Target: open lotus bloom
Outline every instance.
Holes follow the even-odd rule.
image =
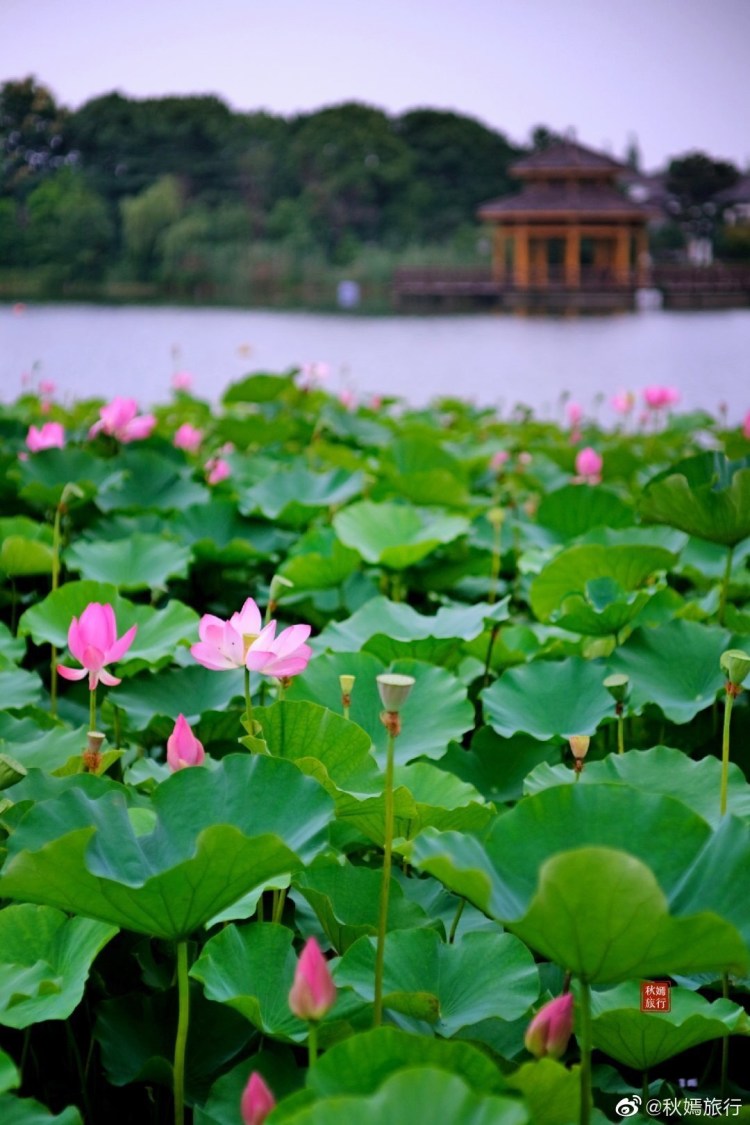
[[[69,680],[81,680],[88,674],[90,691],[94,691],[99,681],[109,686],[115,686],[122,681],[105,670],[106,666],[121,659],[130,647],[137,632],[137,625],[132,626],[119,640],[116,634],[116,622],[113,608],[110,604],[90,603],[84,610],[79,619],[74,617],[68,630],[68,646],[73,656],[82,666],[81,670],[59,665],[57,670],[62,677]]]
[[[216,670],[244,667],[249,670],[280,678],[293,676],[304,670],[312,654],[310,647],[304,643],[310,634],[310,625],[296,625],[288,627],[276,637],[276,622],[272,621],[263,627],[260,611],[252,598],[246,600],[241,611],[232,615],[227,622],[213,615],[204,615],[199,624],[200,642],[191,647],[192,656],[203,666]]]
[[[202,765],[205,759],[205,751],[203,745],[195,736],[183,715],[179,714],[172,733],[167,742],[167,763],[170,769],[175,772],[183,768]]]
[[[173,439],[173,443],[176,448],[182,449],[190,453],[197,453],[203,440],[203,431],[193,426],[189,423],[184,423],[176,431]]]
[[[644,400],[646,404],[650,409],[655,410],[661,409],[675,404],[679,401],[680,395],[676,388],[665,386],[649,386],[644,389],[643,394]]]
[[[573,1028],[573,994],[568,992],[544,1005],[534,1017],[526,1030],[524,1041],[527,1050],[537,1058],[549,1056],[558,1060],[565,1053]]]
[[[253,1072],[242,1094],[240,1109],[243,1125],[263,1125],[264,1121],[276,1104],[275,1098],[267,1084],[257,1072]]]
[[[100,409],[100,420],[88,431],[91,439],[101,432],[114,437],[122,443],[127,443],[148,438],[157,423],[153,415],[137,415],[137,401],[116,396],[112,401]]]
[[[31,453],[51,448],[63,448],[65,443],[65,432],[63,426],[56,422],[46,422],[39,429],[34,425],[30,425],[26,438],[26,444]]]
[[[307,942],[300,956],[296,969],[293,985],[289,995],[289,1005],[292,1012],[300,1019],[311,1021],[317,1021],[323,1018],[333,1005],[336,998],[336,990],[326,961],[315,938],[311,937]]]

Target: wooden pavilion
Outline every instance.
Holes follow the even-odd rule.
[[[634,300],[635,290],[648,283],[647,221],[654,216],[651,209],[633,201],[617,187],[617,180],[627,169],[612,158],[567,139],[520,160],[510,170],[523,183],[520,193],[486,202],[478,208],[479,219],[493,226],[492,272],[494,283],[519,305],[560,303],[562,307],[627,306]]]

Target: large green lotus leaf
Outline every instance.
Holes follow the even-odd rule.
[[[135,730],[145,730],[153,719],[159,715],[172,720],[181,712],[190,723],[197,720],[202,713],[227,707],[232,699],[243,694],[242,670],[215,671],[195,665],[182,668],[171,668],[153,675],[147,672],[141,673],[116,689],[114,702],[125,711],[129,725]],[[238,719],[237,736],[243,733]]]
[[[414,504],[426,507],[432,506],[464,509],[470,501],[465,485],[447,469],[434,469],[427,471],[415,471],[405,475],[391,471],[388,475],[388,483],[382,482],[372,493],[377,500],[395,494],[406,499]]]
[[[744,1009],[726,999],[718,999],[712,1003],[698,993],[682,988],[671,988],[671,1011],[640,1011],[640,984],[632,981],[621,984],[610,990],[592,992],[591,1001],[593,1045],[621,1064],[640,1071],[647,1070],[701,1043],[732,1034],[750,1035],[750,1019]]]
[[[203,1105],[194,1107],[194,1125],[238,1125],[238,1108],[250,1075],[254,1071],[262,1076],[278,1101],[297,1090],[301,1084],[303,1073],[297,1065],[291,1048],[285,1048],[275,1043],[272,1050],[263,1050],[254,1054],[251,1059],[245,1059],[213,1083],[208,1098]]]
[[[471,524],[467,519],[434,511],[423,512],[411,506],[395,503],[375,503],[371,501],[362,501],[345,508],[334,516],[333,525],[337,535],[344,544],[357,550],[364,560],[371,563],[380,563],[393,569],[403,569],[420,561],[441,545],[451,542],[468,531]]]
[[[426,832],[401,849],[413,865],[434,875],[452,890],[513,929],[531,946],[559,963],[603,982],[680,971],[674,966],[703,959],[720,968],[743,963],[747,955],[738,930],[736,895],[723,876],[715,886],[693,878],[695,867],[706,862],[711,872],[721,854],[732,855],[726,848],[711,850],[714,839],[707,824],[676,799],[637,792],[628,786],[605,784],[560,786],[527,798],[493,824],[483,843],[467,834]],[[744,830],[743,847],[735,844],[732,862],[746,862],[748,828],[730,817],[730,821]],[[692,874],[689,893],[685,886],[685,872]]]
[[[750,535],[750,458],[730,462],[722,452],[714,451],[699,454],[678,463],[658,474],[646,484],[639,506],[641,517],[647,522],[670,525],[697,537],[728,546],[734,546]]]
[[[295,544],[293,552],[279,569],[278,573],[289,580],[300,590],[327,589],[338,586],[358,568],[360,563],[358,554],[341,543],[330,527],[312,527]]]
[[[663,794],[681,801],[715,827],[721,822],[719,801],[721,762],[711,755],[694,762],[682,751],[664,746],[657,746],[645,751],[632,750],[620,755],[609,754],[604,760],[588,762],[578,780],[584,785],[618,781],[651,794]],[[568,765],[543,763],[533,770],[526,779],[523,787],[526,794],[532,794],[552,786],[575,783],[575,773]],[[737,816],[750,820],[750,788],[739,766],[730,763],[727,794],[728,811]]]
[[[501,738],[491,727],[481,726],[472,736],[470,750],[465,749],[457,744],[452,744],[447,754],[440,761],[440,768],[453,773],[476,788],[487,800],[498,804],[516,800],[522,796],[526,776],[543,762],[558,763],[560,758],[560,748],[558,744],[542,743],[528,736],[518,735],[511,739]]]
[[[425,827],[430,826],[445,830],[460,829],[466,831],[478,831],[486,827],[495,814],[494,807],[486,803],[477,789],[471,784],[461,780],[452,773],[428,762],[414,762],[408,765],[395,766],[394,775],[394,786],[406,788],[414,801],[414,814],[404,823],[397,810],[395,820],[395,834],[410,839]]]
[[[20,1075],[14,1062],[4,1051],[0,1050],[0,1094],[5,1094],[8,1090],[19,1087],[21,1080]]]
[[[35,768],[52,772],[62,766],[73,756],[80,753],[86,745],[87,725],[71,730],[64,726],[54,724],[47,728],[42,728],[29,718],[16,719],[6,714],[0,727],[0,753],[9,755],[28,769]]]
[[[377,934],[382,875],[380,871],[347,863],[343,866],[335,865],[315,866],[297,875],[294,880],[295,887],[312,906],[331,945],[337,952],[343,953],[360,937]],[[414,929],[432,924],[430,918],[420,906],[406,898],[400,885],[394,881],[390,889],[387,924],[388,930]]]
[[[213,498],[210,504],[198,504],[183,510],[170,522],[169,531],[190,548],[198,561],[219,563],[229,566],[241,565],[258,558],[266,558],[285,548],[289,544],[290,533],[263,522],[244,519],[238,514],[236,506],[232,501]]]
[[[340,674],[351,674],[356,676],[349,717],[370,735],[376,748],[379,761],[384,762],[387,736],[379,717],[383,709],[377,689],[376,676],[387,670],[413,676],[416,682],[402,710],[402,733],[396,738],[395,757],[396,763],[403,764],[419,757],[439,758],[446,752],[449,742],[460,738],[473,724],[473,709],[467,698],[466,688],[445,669],[412,660],[394,661],[389,669],[370,653],[351,652],[320,655],[311,660],[304,675],[296,678],[289,692],[290,699],[309,699],[338,712],[341,707]]]
[[[0,698],[3,708],[20,708],[40,702],[42,695],[42,684],[38,674],[8,665],[8,667],[0,667]]]
[[[260,372],[250,375],[229,385],[222,397],[222,404],[227,405],[238,403],[264,403],[273,401],[294,389],[293,378],[291,374],[280,375]]]
[[[150,935],[168,938],[183,938],[259,883],[307,863],[325,846],[332,805],[323,789],[289,763],[261,756],[230,755],[213,771],[198,768],[179,771],[155,789],[150,802],[135,812],[127,807],[125,789],[111,786],[96,800],[88,796],[83,787],[72,786],[58,797],[33,806],[8,839],[8,857],[0,879],[0,895],[50,905]]]
[[[309,701],[285,701],[275,703],[268,708],[254,708],[254,718],[261,725],[268,752],[274,756],[294,761],[302,771],[315,777],[331,791],[340,790],[351,793],[376,793],[382,790],[382,779],[371,751],[372,744],[369,735],[354,723],[329,709]]]
[[[655,571],[668,569],[675,560],[675,555],[659,547],[639,546],[603,546],[595,543],[570,547],[557,554],[542,570],[532,582],[530,590],[531,609],[539,620],[551,621],[568,596],[577,593],[585,596],[587,584],[597,579],[611,579],[624,591],[632,591],[642,586]]]
[[[91,964],[98,953],[117,932],[117,927],[86,918],[69,918],[59,910],[46,906],[20,904],[7,906],[0,913],[0,1024],[20,1030],[40,1021],[68,1018],[81,1000]]]
[[[507,598],[496,604],[480,603],[470,606],[443,606],[434,616],[421,614],[406,604],[393,602],[383,597],[376,597],[369,600],[345,621],[330,623],[313,641],[313,648],[317,651],[327,650],[345,652],[357,652],[374,637],[385,636],[393,641],[416,642],[432,638],[452,642],[471,641],[482,634],[488,623],[493,624],[507,620],[509,615]]]
[[[52,573],[53,553],[52,548],[53,534],[51,525],[37,522],[22,515],[0,519],[0,572],[12,577]]]
[[[711,910],[729,920],[743,934],[747,947],[750,948],[750,913],[747,908],[747,897],[737,889],[744,887],[750,867],[750,825],[730,815],[724,815],[718,828],[706,842],[699,856],[685,871],[684,879],[673,897],[675,911],[686,914],[701,910]]]
[[[727,562],[727,551],[722,545],[691,537],[681,554],[679,567],[675,568],[677,572],[689,578],[694,585],[704,588],[723,578]],[[731,577],[732,585],[742,580],[747,572],[745,561],[750,553],[750,537],[738,545],[733,554]]]
[[[101,487],[94,498],[98,508],[104,512],[128,510],[142,511],[151,509],[159,511],[181,510],[199,503],[207,503],[210,499],[209,489],[195,481],[189,468],[152,450],[138,449],[127,449],[122,451],[115,463],[116,471]]]
[[[23,637],[15,637],[6,624],[0,622],[0,662],[16,663],[23,659],[26,649],[25,643]]]
[[[730,634],[722,629],[687,620],[675,620],[654,628],[639,628],[608,660],[609,671],[629,675],[631,683],[630,709],[639,711],[648,703],[656,704],[667,718],[676,723],[687,723],[701,711],[712,705],[725,680],[719,665],[720,656],[730,645]]]
[[[111,477],[117,466],[115,462],[99,459],[87,450],[69,446],[62,449],[53,448],[41,451],[18,464],[19,490],[21,497],[38,510],[54,509],[59,503],[66,485],[70,483],[76,484],[83,495],[68,497],[68,502],[74,504],[95,495],[98,487]]]
[[[1,1094],[0,1099],[0,1119],[4,1125],[84,1125],[77,1107],[68,1107],[59,1114],[54,1115],[44,1106],[32,1099],[25,1099],[17,1098],[9,1094]]]
[[[335,469],[321,473],[314,472],[299,463],[288,469],[279,470],[242,493],[239,503],[240,511],[247,516],[259,511],[267,518],[296,526],[309,522],[311,509],[324,508],[341,505],[362,491],[364,480],[363,473],[351,473],[342,469]]]
[[[513,935],[477,932],[465,935],[453,944],[444,943],[434,929],[415,929],[390,932],[386,937],[383,985],[383,1004],[386,1009],[409,1011],[412,998],[424,998],[433,1012],[431,1023],[435,1033],[447,1038],[485,1019],[500,1017],[507,1020],[520,1018],[540,995],[538,971],[529,950]],[[351,987],[365,1001],[373,1003],[376,938],[362,937],[342,957],[333,975],[337,984]]]
[[[467,1087],[464,1078],[437,1068],[412,1067],[389,1077],[376,1092],[367,1096],[334,1096],[284,1113],[283,1104],[268,1121],[286,1125],[377,1125],[414,1125],[418,1122],[440,1121],[472,1125],[527,1125],[530,1119],[528,1111],[521,1101],[508,1097],[475,1094]]]
[[[597,526],[626,527],[633,523],[633,512],[615,492],[599,486],[567,485],[544,496],[537,512],[537,519],[539,523],[555,532],[563,543],[568,543]]]
[[[129,664],[131,672],[137,670],[138,662],[150,665],[173,654],[176,645],[197,639],[198,614],[180,601],[170,601],[164,608],[157,610],[145,605],[136,605],[121,596],[114,585],[85,580],[67,583],[27,610],[19,620],[19,635],[30,635],[35,644],[49,643],[61,650],[66,649],[69,626],[74,616],[79,618],[88,604],[94,602],[113,605],[119,636],[134,624],[138,626],[136,636],[124,659],[117,667],[120,672]]]
[[[50,524],[24,516],[11,516],[0,518],[0,544],[9,538],[18,538],[51,546],[53,542],[53,530]]]
[[[176,989],[168,988],[162,991],[130,993],[105,1000],[98,1005],[95,1036],[100,1045],[102,1065],[108,1081],[118,1087],[139,1081],[171,1088],[173,1083],[174,1034],[177,1021]],[[224,1006],[212,1003],[204,997],[198,985],[193,984],[190,990],[190,1019],[186,1055],[186,1100],[188,1104],[205,1098],[216,1073],[232,1062],[247,1045],[253,1031],[244,1019]]]
[[[201,955],[191,969],[191,975],[202,983],[207,998],[227,1005],[244,1016],[263,1033],[285,1042],[293,1043],[304,1042],[308,1035],[308,1024],[294,1015],[289,1007],[288,996],[293,983],[298,957],[293,947],[294,933],[290,928],[273,923],[255,923],[241,927],[228,925],[206,943]],[[352,994],[340,991],[334,1004],[323,1025],[323,1041],[330,1041],[338,1035],[337,1026],[362,1006]]]
[[[443,1039],[411,1034],[392,1027],[381,1027],[351,1037],[333,1046],[307,1073],[307,1086],[319,1097],[372,1094],[392,1074],[423,1066],[434,1067],[461,1075],[465,1083],[476,1092],[486,1095],[505,1091],[506,1084],[496,1064],[480,1049],[459,1040],[447,1041]],[[418,1114],[412,1117],[412,1125],[421,1119]],[[380,1120],[391,1122],[389,1117]]]
[[[542,741],[558,736],[568,737],[575,734],[593,734],[604,717],[613,714],[612,698],[601,684],[606,674],[600,664],[577,657],[570,657],[561,661],[538,660],[532,663],[508,669],[502,676],[481,693],[486,718],[497,733],[506,738],[520,731]]]
[[[551,620],[561,628],[589,636],[617,636],[624,627],[636,620],[661,589],[654,587],[638,591],[626,592],[612,579],[602,578],[588,581],[583,592],[570,594],[563,599],[557,611],[552,614]],[[673,617],[671,606],[668,611],[668,618]]]
[[[170,578],[187,576],[191,555],[189,548],[156,535],[136,533],[129,538],[110,542],[102,540],[74,542],[65,553],[65,563],[68,568],[81,574],[83,578],[105,583],[110,583],[121,589],[130,590],[140,590],[164,587]]]
[[[531,1113],[534,1125],[568,1125],[579,1120],[580,1108],[580,1066],[568,1068],[548,1056],[524,1064],[507,1077],[508,1085],[522,1093]],[[594,1125],[602,1125],[606,1118],[596,1116],[595,1109],[592,1118]]]

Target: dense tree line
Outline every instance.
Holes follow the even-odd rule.
[[[321,267],[350,267],[365,257],[389,271],[400,256],[439,254],[441,261],[473,261],[482,245],[474,215],[478,203],[514,189],[509,168],[524,151],[498,132],[469,117],[447,111],[419,109],[394,117],[374,107],[352,102],[289,118],[263,113],[235,113],[217,97],[171,97],[137,100],[113,93],[91,100],[74,112],[59,105],[46,87],[29,78],[0,85],[0,267],[36,271],[52,290],[67,282],[109,280],[157,283],[173,292],[227,289],[266,263],[283,261],[292,272],[301,261],[313,260]],[[694,191],[705,194],[736,177],[736,169],[702,158],[697,168],[672,166],[669,173],[687,209]],[[557,137],[540,126],[532,134],[531,146],[540,148]]]

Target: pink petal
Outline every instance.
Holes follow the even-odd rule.
[[[304,624],[298,624],[287,628],[280,633],[273,646],[275,652],[277,656],[282,657],[292,653],[309,637],[311,630],[311,626]]]
[[[240,612],[233,615],[230,619],[231,624],[242,636],[260,633],[262,625],[262,617],[259,609],[254,599],[248,598],[245,602]]]
[[[300,651],[291,656],[273,660],[261,670],[264,674],[279,677],[295,676],[305,670],[313,651],[307,646],[301,646]]]
[[[121,659],[131,646],[137,632],[137,625],[133,625],[125,634],[110,647],[106,654],[106,663],[113,663]]]
[[[202,642],[200,642],[191,646],[190,651],[195,660],[200,664],[205,667],[212,670],[228,670],[242,666],[237,664],[218,649]]]
[[[68,646],[73,656],[81,663],[83,663],[83,654],[85,645],[80,634],[79,620],[75,616],[71,622],[68,633]]]
[[[206,614],[200,620],[198,628],[200,640],[218,646],[223,641],[224,629],[226,622],[214,615]]]
[[[98,675],[98,679],[107,686],[115,686],[121,683],[121,679],[112,675],[103,668],[100,668],[97,673],[92,671],[92,675]]]
[[[75,669],[62,665],[58,665],[57,670],[59,675],[68,680],[82,680],[87,674],[87,670],[83,668],[81,669]]]

